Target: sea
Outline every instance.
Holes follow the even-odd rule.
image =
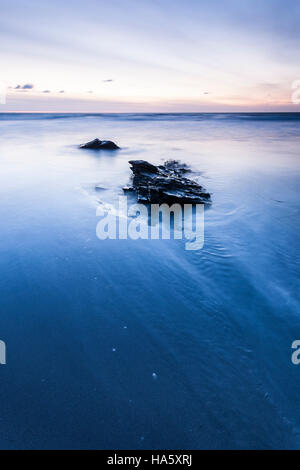
[[[300,364],[293,360],[293,343],[300,339],[300,113],[238,113],[132,114],[0,114],[0,339],[6,350],[6,364],[0,364],[0,449],[300,449]],[[145,160],[154,164],[176,159],[191,167],[190,177],[204,186],[211,195],[211,204],[204,209],[204,244],[199,250],[185,250],[185,239],[98,239],[99,207],[116,205],[131,177],[129,160]],[[117,142],[120,151],[80,149],[78,145],[96,138]]]

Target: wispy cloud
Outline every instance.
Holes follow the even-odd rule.
[[[44,90],[43,93],[44,93],[48,94],[52,92],[49,90]]]
[[[111,79],[105,79],[101,81],[105,83],[113,82],[115,80]]]
[[[19,90],[30,90],[34,88],[34,85],[32,84],[27,83],[23,85],[19,85],[19,84],[15,87],[14,88],[14,89]]]

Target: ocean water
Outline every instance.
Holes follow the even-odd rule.
[[[243,449],[300,448],[300,367],[291,362],[291,342],[300,338],[299,251],[300,209],[300,114],[207,114],[13,115],[1,114],[0,119],[0,300],[0,339],[6,342],[8,364],[0,366],[0,447],[10,449],[98,449]],[[184,240],[99,240],[96,236],[97,208],[101,202],[115,204],[130,178],[129,159],[144,159],[156,164],[168,159],[178,159],[192,166],[194,176],[212,195],[212,206],[205,210],[205,241],[202,250],[186,251]],[[116,152],[79,150],[78,144],[96,138],[114,140],[122,149]]]

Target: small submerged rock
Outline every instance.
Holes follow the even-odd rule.
[[[97,138],[93,140],[84,144],[81,144],[79,148],[86,149],[104,149],[113,150],[121,148],[119,147],[113,142],[108,140],[104,140],[102,141]]]
[[[156,166],[144,160],[129,160],[133,174],[132,185],[122,188],[126,192],[136,192],[138,201],[144,203],[191,203],[204,203],[211,204],[210,194],[200,185],[196,182],[183,176],[185,174],[191,170],[186,165],[176,161],[167,161],[162,165]]]

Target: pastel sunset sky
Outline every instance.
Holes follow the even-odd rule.
[[[0,55],[1,73],[0,80],[7,90],[6,105],[0,105],[0,112],[18,111],[27,112],[180,112],[266,111],[300,111],[299,107],[291,103],[292,83],[300,78],[300,2],[292,0],[92,0],[63,2],[56,0],[0,0]]]

